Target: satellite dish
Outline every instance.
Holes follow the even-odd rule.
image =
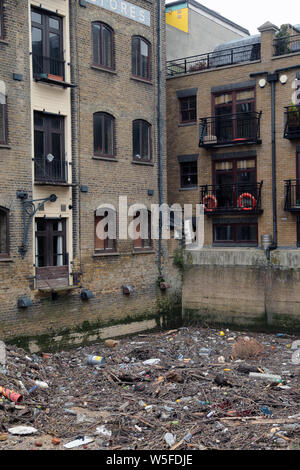
[[[282,84],[286,84],[288,80],[288,76],[286,75],[281,75],[280,77],[280,81]]]
[[[53,157],[55,156],[49,153],[46,158],[48,159],[46,160],[50,163],[52,163],[55,157]]]

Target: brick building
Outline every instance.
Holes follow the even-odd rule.
[[[128,197],[128,204],[141,203],[150,209],[152,204],[166,201],[166,172],[165,89],[162,85],[165,73],[159,74],[159,49],[163,64],[165,37],[163,5],[151,0],[133,0],[129,3],[117,0],[50,0],[21,2],[17,0],[0,0],[0,224],[0,272],[1,336],[8,338],[23,337],[23,343],[27,345],[33,335],[43,335],[48,347],[50,337],[68,329],[71,344],[86,329],[86,340],[97,338],[88,330],[135,319],[150,319],[156,312],[156,304],[160,291],[157,284],[159,273],[168,279],[168,263],[167,246],[160,241],[120,239],[117,226],[117,239],[105,241],[99,237],[100,205],[114,205],[118,218],[119,196]],[[158,42],[158,21],[160,17],[161,47]]]
[[[300,130],[299,111],[300,35],[298,27],[289,26],[289,36],[276,40],[278,28],[269,22],[259,28],[259,35],[218,46],[213,52],[194,58],[192,64],[181,61],[169,63],[167,80],[168,150],[168,198],[170,204],[205,204],[205,233],[204,248],[190,259],[193,266],[186,277],[183,295],[184,309],[208,314],[217,318],[228,316],[232,321],[253,315],[268,320],[291,315],[290,322],[299,321],[299,257],[300,235],[299,226]],[[263,251],[262,236],[267,236],[271,250]]]

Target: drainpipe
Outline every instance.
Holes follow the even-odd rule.
[[[273,243],[266,251],[266,255],[268,260],[270,260],[270,251],[277,249],[277,199],[276,176],[276,110],[276,83],[279,79],[278,73],[268,73],[267,80],[271,85],[271,122],[272,144],[272,193],[273,215]]]
[[[159,200],[159,204],[161,207],[163,200],[163,182],[162,159],[162,44],[161,21],[161,13],[162,7],[161,0],[157,2],[158,7],[157,18],[157,29],[158,51],[158,60],[157,64],[158,68],[158,161],[159,167],[158,172]],[[161,268],[162,246],[162,215],[160,210],[159,215],[159,230],[158,253],[158,266],[159,274],[161,274]]]

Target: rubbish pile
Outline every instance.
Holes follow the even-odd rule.
[[[104,343],[81,347],[74,350],[54,353],[31,354],[14,346],[6,345],[6,358],[0,357],[0,449],[48,449],[151,450],[155,449],[182,450],[247,449],[251,450],[270,449],[300,449],[300,361],[294,359],[299,343],[296,338],[285,334],[269,335],[200,328],[181,328],[173,331],[142,334],[119,341],[109,340]]]

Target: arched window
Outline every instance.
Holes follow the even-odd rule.
[[[93,65],[103,67],[110,69],[114,69],[114,33],[112,29],[107,25],[103,23],[99,22],[92,23],[93,58]]]
[[[94,119],[93,117],[94,125],[94,155],[96,156],[113,158],[115,156],[114,133],[115,135],[114,127],[115,129],[114,121],[114,117],[106,113],[99,112],[94,114]]]
[[[116,226],[117,224],[116,211],[111,208],[101,208],[96,211],[95,214],[94,224],[95,228],[95,252],[103,252],[108,253],[117,251],[117,233]]]
[[[151,47],[149,42],[143,38],[138,36],[132,36],[132,75],[146,80],[150,80],[151,76],[151,66],[150,68],[151,60]]]
[[[7,144],[7,109],[6,96],[6,92],[5,83],[2,81],[0,81],[0,144]]]
[[[136,161],[151,161],[151,125],[147,122],[143,120],[134,120],[133,123],[133,159]]]
[[[9,256],[9,212],[6,208],[0,207],[0,258],[7,257]]]
[[[137,222],[136,228],[136,232],[140,234],[133,242],[134,250],[150,250],[153,245],[151,233],[151,211],[142,210],[136,212],[133,218]]]

